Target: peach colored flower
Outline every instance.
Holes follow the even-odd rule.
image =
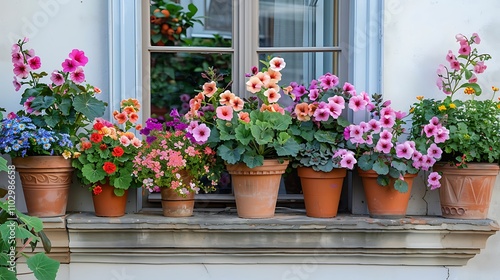
[[[131,143],[134,147],[139,148],[142,146],[142,142],[139,138],[135,137],[131,140]]]
[[[131,141],[127,136],[123,135],[120,138],[120,143],[124,146],[126,147],[130,145],[131,143]]]
[[[128,132],[124,132],[126,133],[122,134],[131,140],[134,138],[135,138],[135,137],[134,133],[133,133],[129,131]]]
[[[238,111],[237,112],[242,110],[244,106],[244,102],[241,98],[237,97],[235,97],[229,101],[229,105],[232,107],[234,111]]]
[[[307,103],[304,102],[304,103],[297,104],[294,111],[297,116],[297,119],[301,121],[309,121],[310,119],[309,111],[309,107]]]
[[[220,99],[219,101],[221,105],[230,105],[231,100],[235,98],[236,97],[233,93],[228,90],[226,90],[220,95]]]
[[[134,107],[130,106],[125,106],[127,107],[124,107],[122,111],[127,113],[127,115],[130,115],[131,113],[135,113],[136,111]]]
[[[214,81],[210,81],[212,82],[206,82],[203,86],[203,94],[208,97],[214,96],[212,95],[217,91],[216,82]]]
[[[285,69],[286,63],[283,58],[279,57],[273,57],[269,63],[270,64],[269,68],[274,71],[281,71],[284,67]]]
[[[231,106],[227,106],[221,106],[216,109],[217,117],[220,119],[228,121],[232,121],[231,120],[233,116],[233,110]]]
[[[247,90],[253,93],[256,93],[260,91],[263,84],[259,78],[255,76],[253,76],[246,82],[246,86]]]
[[[264,92],[264,95],[269,99],[267,100],[271,103],[274,103],[278,101],[279,100],[281,96],[274,88],[270,88]]]
[[[260,111],[262,112],[266,111],[273,112],[278,112],[284,115],[285,113],[284,109],[280,107],[280,105],[276,103],[269,105],[263,104],[261,107]]]
[[[271,81],[264,85],[264,87],[268,89],[273,89],[277,92],[281,91],[280,90],[280,89],[279,85],[275,82],[271,80],[269,80]]]
[[[263,72],[259,72],[255,75],[264,85],[266,84],[271,80],[270,76],[267,73]]]
[[[136,113],[134,112],[130,114],[129,115],[129,119],[131,123],[136,123],[138,121],[139,117],[140,116]]]
[[[268,69],[268,71],[267,72],[270,78],[270,80],[275,82],[276,83],[280,81],[282,77],[282,76],[281,72],[272,70],[273,69]]]
[[[249,123],[250,121],[249,113],[247,112],[239,112],[238,115],[239,120],[240,120],[246,123]]]
[[[136,130],[140,130],[144,127],[140,124],[137,124],[135,127]]]
[[[120,113],[119,113],[115,115],[114,116],[115,120],[119,123],[117,124],[122,124],[126,122],[128,119],[127,114],[124,112]]]

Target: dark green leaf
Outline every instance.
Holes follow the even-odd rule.
[[[98,117],[101,117],[104,113],[106,106],[104,102],[95,98],[89,94],[79,94],[74,99],[73,105],[76,111],[84,115],[87,119],[91,121]]]
[[[33,271],[35,276],[37,279],[50,280],[55,279],[57,272],[59,268],[60,264],[59,262],[48,257],[43,253],[38,253],[28,259],[27,262],[28,267]]]

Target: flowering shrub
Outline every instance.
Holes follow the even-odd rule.
[[[216,75],[213,69],[209,69],[206,76],[210,81],[203,84],[203,91],[190,100],[190,111],[186,114],[186,118],[191,121],[191,126],[196,127],[203,124],[208,127],[207,132],[200,136],[194,135],[197,141],[207,140],[218,145],[217,153],[226,163],[231,164],[242,162],[251,168],[262,165],[265,158],[283,158],[297,155],[299,147],[291,132],[292,117],[278,102],[281,97],[280,88],[278,83],[281,79],[281,70],[287,65],[282,58],[274,57],[268,62],[263,62],[266,67],[260,71],[255,67],[252,75],[246,83],[247,90],[253,94],[250,99],[244,100],[237,96],[229,90],[217,87],[217,82],[223,78]]]
[[[294,167],[301,166],[312,167],[314,170],[328,172],[335,168],[341,167],[353,169],[357,161],[352,151],[348,150],[343,134],[345,128],[350,124],[342,115],[349,109],[356,111],[363,110],[370,98],[364,91],[357,95],[353,85],[345,83],[342,88],[338,86],[340,78],[327,72],[316,80],[312,80],[308,88],[293,82],[285,90],[291,97],[294,102],[292,114],[294,123],[292,130],[296,140],[300,143],[300,150],[291,163]]]
[[[141,129],[140,125],[135,125],[139,119],[138,113],[140,109],[140,103],[135,99],[130,98],[120,102],[121,110],[113,113],[116,124],[114,124],[101,118],[96,118],[91,129],[84,133],[79,134],[80,140],[76,147],[78,149],[74,153],[75,160],[71,163],[76,169],[76,173],[78,177],[84,185],[89,186],[94,195],[99,195],[102,191],[102,184],[108,183],[113,186],[115,195],[120,196],[124,195],[125,191],[131,187],[140,187],[140,183],[132,176],[133,168],[133,159],[137,154],[143,143],[132,131],[132,128]]]
[[[134,167],[133,175],[141,182],[143,187],[151,192],[158,192],[162,188],[171,188],[181,195],[185,195],[191,192],[197,193],[202,189],[206,192],[212,191],[217,184],[218,177],[220,173],[216,167],[216,158],[215,151],[211,149],[208,145],[197,141],[194,136],[199,139],[204,139],[209,132],[208,128],[203,124],[196,127],[190,127],[181,121],[180,116],[174,108],[171,113],[173,120],[162,124],[157,119],[151,118],[146,121],[145,127],[141,130],[141,134],[145,135],[147,144],[143,146],[133,161]],[[206,180],[208,183],[202,182]]]
[[[396,178],[394,188],[403,193],[408,191],[408,185],[404,178],[406,174],[415,174],[420,170],[429,170],[441,156],[442,150],[437,144],[442,143],[449,138],[449,132],[436,118],[432,118],[422,129],[425,136],[421,135],[414,140],[403,140],[399,139],[405,131],[404,126],[406,113],[392,109],[389,101],[384,102],[379,94],[374,94],[371,101],[367,104],[368,111],[372,114],[373,118],[367,122],[349,125],[344,132],[345,137],[356,151],[356,155],[358,162],[358,167],[364,170],[374,170],[378,175],[377,182],[384,187],[389,184],[391,178]],[[439,174],[432,172],[428,178],[428,186],[432,189],[439,188]]]
[[[73,145],[68,134],[60,133],[43,128],[37,127],[29,117],[25,116],[20,116],[12,112],[7,115],[7,117],[1,121],[0,136],[0,154],[8,154],[12,157],[22,157],[36,155],[62,155],[67,159],[71,157],[71,150]]]
[[[494,98],[498,88],[492,87],[493,93],[491,98],[483,98],[482,90],[478,82],[478,75],[483,73],[487,68],[485,62],[491,59],[490,54],[480,54],[474,46],[481,42],[479,35],[474,32],[469,39],[460,33],[455,36],[459,46],[457,55],[449,49],[446,57],[447,65],[439,65],[437,72],[437,86],[446,95],[442,100],[426,99],[422,96],[417,97],[418,101],[412,106],[412,137],[417,138],[422,136],[422,127],[432,119],[436,118],[448,128],[450,137],[447,141],[438,144],[443,150],[443,160],[451,162],[460,167],[466,167],[468,162],[500,162],[500,102]],[[459,91],[463,92],[465,96],[459,96]],[[464,102],[463,97],[468,97]]]
[[[83,83],[86,79],[83,67],[87,64],[88,60],[83,51],[76,49],[72,50],[62,64],[62,70],[55,70],[50,73],[50,83],[46,84],[41,82],[42,78],[49,75],[45,72],[34,72],[41,68],[41,58],[36,55],[34,50],[24,48],[29,39],[25,38],[12,46],[12,58],[14,77],[13,84],[17,92],[25,85],[27,85],[22,96],[20,104],[24,106],[26,115],[30,117],[36,126],[75,136],[78,129],[83,127],[90,123],[94,118],[102,116],[107,104],[97,99],[95,95],[101,92],[99,88]]]

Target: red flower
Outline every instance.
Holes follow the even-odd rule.
[[[110,162],[105,162],[102,168],[103,168],[103,169],[106,173],[110,175],[111,174],[115,172],[116,170],[116,165],[114,163]]]
[[[103,135],[98,133],[92,133],[90,137],[90,140],[95,143],[100,143],[102,140],[103,139]]]
[[[103,143],[104,144],[101,144],[99,148],[101,148],[99,149],[103,151],[107,149],[107,145]]]
[[[81,147],[82,150],[86,150],[91,148],[92,146],[93,145],[89,142],[85,141],[86,142],[82,142]]]
[[[94,195],[98,195],[102,192],[102,188],[101,186],[97,186],[92,190],[94,194]]]
[[[112,155],[116,157],[120,157],[124,154],[124,150],[119,146],[118,146],[114,148],[113,147]]]
[[[94,129],[98,131],[102,129],[104,126],[105,125],[100,122],[96,122],[93,126]]]

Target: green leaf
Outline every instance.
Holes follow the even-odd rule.
[[[383,160],[379,159],[373,165],[373,169],[377,174],[382,175],[387,175],[389,172],[389,168],[388,166]]]
[[[235,136],[241,144],[246,145],[248,145],[253,138],[252,135],[251,131],[245,126],[243,125],[239,125],[235,130]]]
[[[255,154],[247,154],[249,153],[243,155],[243,161],[249,168],[253,168],[258,166],[262,166],[264,161],[264,156],[253,153]]]
[[[407,182],[403,180],[399,179],[398,178],[395,182],[394,187],[396,190],[402,193],[406,193],[408,191],[409,187]]]
[[[314,138],[320,142],[323,143],[333,144],[337,144],[339,142],[338,135],[339,134],[330,131],[326,131],[320,130],[315,133],[314,134]]]
[[[291,138],[282,145],[278,144],[280,143],[274,142],[272,145],[274,149],[275,149],[278,156],[296,156],[300,150],[300,145],[292,138]]]
[[[50,258],[43,253],[38,253],[28,259],[27,262],[28,267],[33,271],[35,276],[37,279],[50,280],[55,279],[57,272],[59,268],[60,264],[59,262]]]
[[[337,123],[341,126],[345,128],[346,127],[350,125],[351,123],[345,118],[341,116],[339,116],[337,120]]]
[[[125,190],[129,188],[133,179],[131,175],[130,177],[131,172],[127,175],[121,176],[117,178],[113,181],[113,186],[116,188]]]
[[[250,127],[251,133],[255,140],[259,145],[264,145],[272,142],[274,137],[274,131],[269,126],[269,124],[261,122],[257,120],[256,124]]]
[[[393,160],[390,165],[396,169],[401,172],[405,172],[407,171],[407,167],[406,163],[398,161]]]
[[[245,151],[245,147],[239,146],[235,148],[229,147],[224,144],[223,144],[217,148],[217,152],[221,157],[225,161],[230,164],[235,164],[240,160],[241,156]]]
[[[104,113],[106,106],[104,102],[100,100],[96,99],[96,98],[89,94],[82,94],[75,96],[73,104],[75,110],[83,115],[89,120],[91,121],[98,117],[101,117]]]
[[[33,229],[36,232],[43,230],[43,223],[41,219],[37,217],[30,216],[20,213],[18,213],[18,215],[22,222],[25,223],[29,230]]]
[[[381,186],[388,186],[390,182],[390,180],[388,176],[384,175],[379,175],[377,178],[377,183]]]
[[[7,162],[7,160],[0,156],[0,172],[4,171],[8,171]]]
[[[372,170],[373,168],[373,164],[370,159],[370,156],[368,155],[362,155],[358,160],[357,165],[358,163],[358,167],[365,171]]]
[[[9,268],[1,267],[0,268],[0,280],[17,280],[16,274],[8,269]]]
[[[72,100],[69,98],[63,98],[59,106],[59,109],[62,114],[62,115],[66,116],[70,114],[70,110],[72,106]]]
[[[123,196],[125,194],[125,190],[123,189],[114,188],[114,194],[119,197]]]
[[[96,182],[101,180],[105,178],[106,174],[104,170],[101,168],[96,168],[90,165],[85,165],[82,169],[82,173],[88,180],[92,182]]]

